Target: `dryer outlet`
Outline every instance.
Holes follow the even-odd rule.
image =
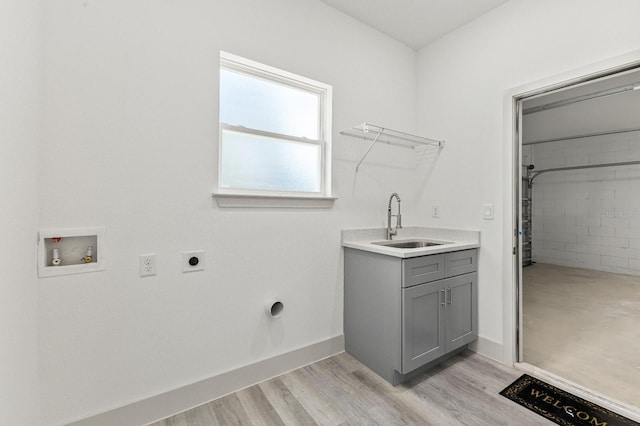
[[[182,271],[185,272],[203,271],[205,268],[205,250],[197,250],[195,251],[187,251],[183,252]]]

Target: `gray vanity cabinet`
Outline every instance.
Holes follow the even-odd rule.
[[[476,314],[477,306],[476,284],[477,278],[476,249],[435,255],[418,257],[403,260],[402,299],[402,364],[401,373],[406,374],[425,364],[474,340],[477,334]]]
[[[395,385],[407,379],[409,374],[423,367],[434,365],[451,353],[477,338],[477,274],[476,249],[403,259],[355,249],[345,248],[345,289],[344,314],[345,350],[388,381]]]

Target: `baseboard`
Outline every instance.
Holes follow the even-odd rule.
[[[245,388],[344,351],[344,336],[340,335],[329,339],[319,342],[261,361],[158,395],[70,423],[68,426],[135,426],[146,425],[208,402],[241,389]]]
[[[482,355],[489,358],[501,363],[504,363],[504,348],[503,344],[497,342],[490,339],[478,336],[477,340],[467,345],[469,349]]]

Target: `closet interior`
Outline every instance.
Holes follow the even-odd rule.
[[[520,219],[521,241],[521,361],[539,368],[622,404],[640,407],[640,266],[640,70],[634,69],[526,99],[522,102]]]

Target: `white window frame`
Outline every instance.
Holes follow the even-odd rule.
[[[225,52],[220,51],[220,69],[226,69],[275,83],[312,93],[319,97],[319,113],[318,140],[309,139],[226,124],[219,121],[217,192],[213,194],[220,207],[331,207],[335,199],[331,194],[331,148],[332,86],[324,83],[320,82],[260,63]],[[321,158],[320,173],[320,192],[313,192],[278,191],[236,188],[220,188],[222,168],[222,130],[229,130],[250,135],[264,136],[278,139],[319,145]]]

